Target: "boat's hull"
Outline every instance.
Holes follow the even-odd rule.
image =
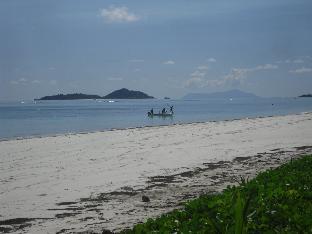
[[[160,113],[153,113],[155,114],[148,113],[148,116],[151,117],[157,116],[160,117],[171,117],[174,115],[172,113],[168,113],[164,114]]]

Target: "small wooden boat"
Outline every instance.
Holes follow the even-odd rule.
[[[151,117],[157,116],[160,117],[172,117],[173,115],[173,113],[172,112],[168,113],[154,113],[148,112],[148,116]]]

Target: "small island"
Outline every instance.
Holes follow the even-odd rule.
[[[117,90],[105,96],[93,95],[79,93],[67,94],[60,94],[48,96],[45,96],[35,100],[69,100],[90,99],[152,99],[155,97],[150,96],[143,92],[139,91],[135,91],[126,89],[127,88],[124,88]]]
[[[79,93],[75,93],[71,94],[60,94],[48,96],[41,97],[43,98],[35,99],[36,100],[69,100],[86,99],[101,99],[102,97],[98,95],[91,95]]]
[[[103,97],[103,99],[152,99],[155,97],[150,96],[143,92],[139,91],[135,91],[126,89],[127,88],[124,88],[117,90]]]
[[[312,97],[312,94],[302,94],[304,95],[300,95],[299,97]]]

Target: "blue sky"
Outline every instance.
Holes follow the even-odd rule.
[[[254,93],[261,96],[294,96],[312,91],[312,0],[277,0],[273,1],[263,0],[259,1],[241,0],[234,1],[216,0],[146,0],[142,1],[76,0],[1,0],[0,8],[0,100],[24,100],[53,94],[79,92],[103,95],[122,87],[144,91],[156,97],[168,96],[178,98],[190,92],[210,92],[221,91],[235,88]]]

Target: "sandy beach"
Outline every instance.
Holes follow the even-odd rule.
[[[312,113],[301,113],[303,114],[260,118],[154,127],[150,127],[90,133],[5,141],[0,141],[0,231],[12,233],[67,233],[91,230],[98,233],[103,229],[117,231],[160,214],[180,207],[182,202],[204,193],[218,192],[230,184],[236,184],[240,176],[251,178],[259,172],[279,165],[304,153],[312,153]],[[149,203],[142,202],[142,194],[151,198]]]

